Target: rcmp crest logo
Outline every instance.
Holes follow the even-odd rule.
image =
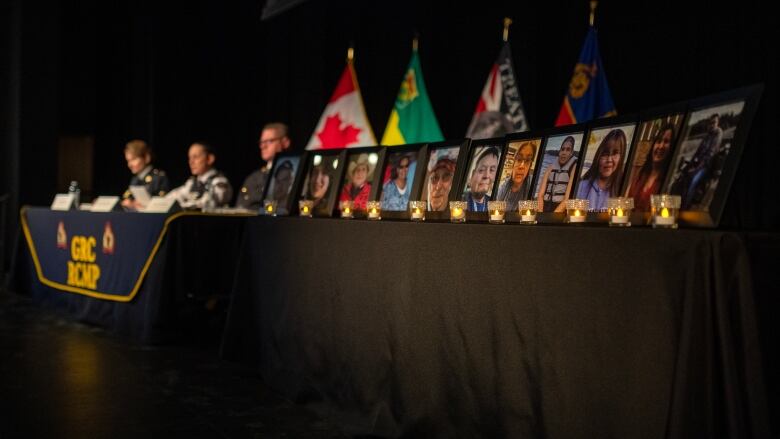
[[[64,226],[64,222],[60,221],[58,224],[56,238],[57,236],[57,248],[62,249],[67,249],[67,234]]]
[[[113,255],[115,248],[115,238],[110,221],[107,221],[105,224],[104,230],[102,238],[102,251],[104,254]]]
[[[570,83],[569,90],[570,95],[575,99],[579,99],[587,92],[591,78],[595,77],[597,73],[597,68],[596,64],[588,65],[579,62],[575,67],[574,74]]]

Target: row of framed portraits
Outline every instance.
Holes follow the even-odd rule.
[[[383,218],[408,218],[408,200],[425,200],[430,219],[448,219],[448,201],[466,200],[469,213],[486,212],[488,200],[506,200],[508,211],[516,210],[519,200],[537,199],[539,212],[554,214],[565,211],[565,199],[589,199],[592,212],[606,211],[608,197],[633,196],[636,210],[650,211],[650,195],[664,193],[681,195],[681,223],[714,228],[719,222],[763,87],[756,85],[644,112],[637,115],[616,117],[543,131],[510,134],[504,137],[478,140],[462,139],[423,144],[310,151],[303,154],[281,154],[276,158],[264,199],[277,201],[277,214],[297,214],[298,200],[314,200],[314,216],[332,216],[340,201],[352,200],[355,211],[359,214],[370,200],[381,201]]]

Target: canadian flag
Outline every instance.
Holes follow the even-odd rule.
[[[352,62],[350,61],[341,76],[337,86],[326,107],[306,147],[307,150],[328,149],[377,145],[376,140],[367,118]]]

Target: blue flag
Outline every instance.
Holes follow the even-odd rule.
[[[564,98],[563,104],[554,126],[568,125],[588,121],[595,118],[608,117],[617,114],[608,86],[606,77],[599,51],[596,30],[591,25],[577,63],[570,83],[568,92]]]

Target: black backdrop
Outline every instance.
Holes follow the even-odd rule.
[[[429,93],[445,136],[461,137],[465,132],[490,67],[499,51],[503,16],[514,18],[510,36],[521,93],[532,128],[549,128],[557,114],[587,29],[588,1],[502,2],[440,6],[417,2],[308,1],[270,20],[261,21],[262,0],[163,2],[147,0],[104,2],[97,0],[9,0],[0,5],[0,103],[2,110],[0,193],[12,193],[11,213],[18,204],[48,204],[57,188],[57,139],[61,136],[95,136],[94,185],[97,194],[120,193],[130,178],[121,153],[125,141],[136,136],[150,140],[158,155],[157,163],[179,184],[187,176],[186,147],[195,139],[208,139],[220,149],[218,164],[237,186],[259,163],[256,141],[260,126],[276,119],[290,123],[295,147],[303,149],[343,68],[348,42],[356,44],[356,67],[369,118],[377,137],[381,136],[408,60],[414,31],[421,33],[420,54]],[[776,191],[773,135],[777,118],[777,46],[768,6],[742,2],[720,7],[703,0],[686,3],[661,0],[650,3],[602,1],[596,19],[605,71],[620,114],[764,81],[766,88],[723,221],[724,228],[776,229],[780,221],[780,207],[771,201]]]

